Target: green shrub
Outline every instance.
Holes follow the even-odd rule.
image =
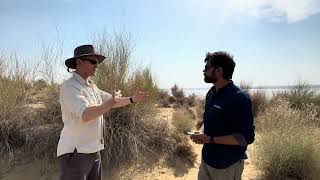
[[[264,172],[264,179],[284,179],[288,178],[299,179],[319,179],[320,177],[318,173],[320,170],[319,142],[319,138],[314,138],[315,134],[315,122],[319,121],[316,116],[316,111],[313,105],[306,107],[302,110],[292,109],[288,100],[282,99],[277,99],[266,109],[264,113],[259,116],[256,124],[258,132],[257,140],[255,142],[253,158],[253,163]]]

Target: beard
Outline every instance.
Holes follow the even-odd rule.
[[[204,81],[207,83],[214,83],[218,80],[214,77],[209,77],[205,75],[204,76]]]

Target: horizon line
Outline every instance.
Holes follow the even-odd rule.
[[[264,85],[262,86],[253,86],[248,89],[290,89],[297,86],[298,85]],[[206,90],[212,88],[210,87],[199,87],[197,88],[182,88],[180,89],[189,90]],[[313,84],[309,85],[306,86],[308,86],[312,89],[320,89],[320,84]],[[169,90],[172,88],[161,88],[159,89],[165,90]]]

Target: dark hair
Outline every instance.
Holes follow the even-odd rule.
[[[227,80],[233,79],[232,78],[232,77],[234,70],[236,64],[235,63],[233,59],[233,56],[223,51],[219,51],[212,53],[208,52],[204,61],[205,62],[209,61],[211,65],[212,66],[216,68],[221,67],[223,70],[223,78]]]

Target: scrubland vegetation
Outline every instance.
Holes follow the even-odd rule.
[[[99,52],[108,58],[99,67],[94,80],[100,89],[110,92],[116,89],[121,89],[124,96],[132,95],[135,91],[142,89],[149,92],[150,96],[146,102],[119,109],[115,109],[105,115],[105,137],[106,149],[102,152],[104,168],[111,177],[117,175],[124,178],[136,173],[146,171],[159,164],[160,160],[164,160],[167,166],[173,169],[182,164],[187,169],[193,166],[196,158],[186,132],[200,128],[204,109],[204,99],[199,98],[194,95],[188,96],[175,84],[171,89],[171,94],[158,88],[150,68],[134,66],[131,55],[133,51],[131,35],[123,34],[106,35],[97,33],[92,42],[97,47]],[[49,47],[44,49],[40,63],[36,65],[24,63],[19,56],[0,54],[0,152],[1,156],[0,165],[0,177],[17,165],[30,162],[36,159],[44,161],[47,168],[57,166],[56,147],[62,126],[60,107],[58,100],[60,84],[56,77],[55,67],[61,65],[52,63],[54,61],[64,61],[59,52]],[[256,139],[249,157],[257,168],[262,171],[261,179],[320,179],[320,126],[320,95],[305,82],[297,82],[296,86],[268,98],[263,90],[257,91],[252,91],[250,85],[242,84],[241,86],[251,97],[256,129]],[[174,108],[172,120],[173,129],[158,115],[158,108]]]

